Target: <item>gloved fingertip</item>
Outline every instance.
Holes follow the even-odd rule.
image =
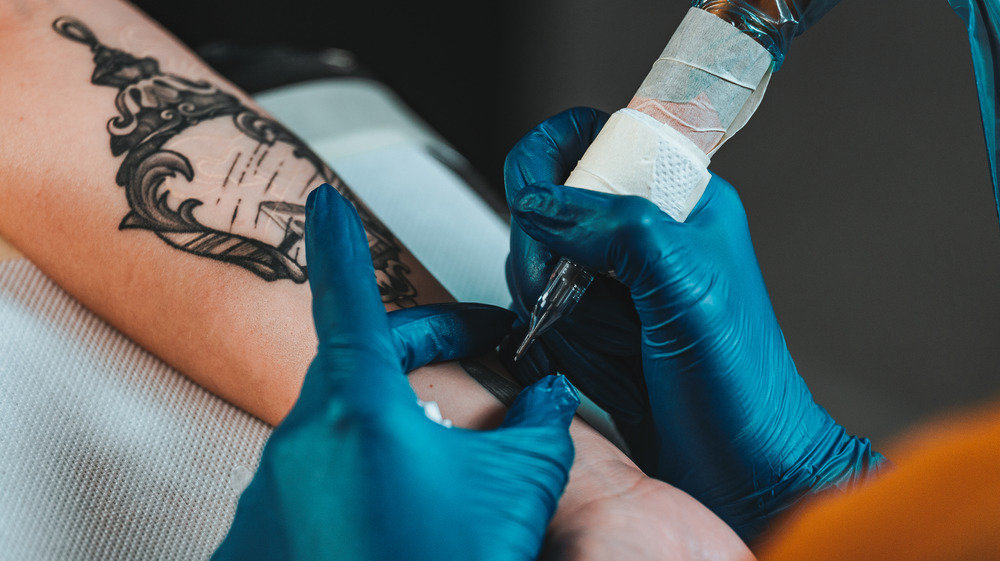
[[[514,197],[510,206],[512,218],[529,236],[544,243],[555,242],[564,238],[589,234],[593,226],[600,225],[603,229],[614,225],[615,221],[607,222],[603,219],[613,212],[615,203],[621,196],[568,186],[543,183],[536,183],[527,186]]]
[[[547,376],[547,377],[535,384],[535,386],[547,386],[549,391],[552,391],[555,397],[552,399],[559,399],[560,411],[564,411],[571,418],[581,404],[581,398],[579,392],[566,376],[561,374]]]
[[[562,238],[571,237],[581,218],[578,214],[578,210],[572,201],[568,206],[566,198],[571,197],[575,202],[577,193],[567,194],[568,188],[549,184],[533,184],[525,187],[510,203],[511,216],[515,224],[527,235],[538,242],[550,247],[563,245]]]
[[[305,251],[308,262],[308,283],[312,296],[313,319],[321,344],[332,338],[343,340],[347,333],[341,326],[348,323],[354,326],[354,341],[358,343],[386,329],[385,311],[374,276],[374,271],[366,233],[357,210],[351,202],[329,184],[323,184],[311,191],[306,201],[305,232]]]
[[[330,204],[331,191],[336,191],[329,183],[324,183],[319,186],[311,190],[307,196],[305,208],[307,217],[311,218],[316,215],[323,212]]]
[[[558,212],[558,202],[555,196],[555,185],[544,183],[536,183],[525,186],[525,188],[514,196],[511,202],[511,211],[518,213],[527,213],[540,214],[543,216],[555,216]]]
[[[313,213],[315,206],[315,200],[318,192],[323,190],[329,185],[325,183],[310,191],[307,196],[305,207],[307,215],[311,215]]]
[[[306,216],[305,225],[306,255],[325,255],[318,264],[341,264],[346,257],[341,253],[346,249],[358,249],[357,254],[364,256],[368,256],[365,234],[361,221],[354,206],[330,184],[325,183],[310,191],[306,201],[305,212]],[[310,265],[315,268],[317,259],[313,259]],[[361,259],[362,263],[370,262],[370,257],[368,261]]]
[[[560,428],[567,428],[581,402],[579,394],[566,377],[562,375],[549,375],[522,390],[509,411],[502,426],[508,428],[516,426],[544,426]]]

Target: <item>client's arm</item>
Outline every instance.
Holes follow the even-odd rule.
[[[494,348],[511,323],[513,313],[493,306],[445,305],[419,307],[386,314],[378,292],[362,225],[355,208],[327,184],[312,191],[306,205],[306,246],[310,256],[310,280],[315,328],[320,342],[295,406],[267,440],[256,475],[242,495],[227,537],[213,556],[213,561],[254,559],[366,561],[387,560],[534,560],[567,481],[574,454],[568,428],[580,399],[565,377],[551,376],[519,393],[500,429],[489,432],[443,428],[429,404],[421,408],[404,374],[428,360],[467,358]]]
[[[350,192],[305,146],[135,8],[117,0],[27,1],[0,4],[0,131],[0,233],[84,305],[207,389],[272,424],[279,423],[294,403],[316,347],[303,243],[304,205],[309,190],[325,182]],[[700,513],[678,519],[687,525],[666,527],[694,540],[733,560],[748,554],[731,530],[694,501],[679,504],[671,500],[684,494],[645,478],[629,459],[583,421],[575,420],[570,427],[577,453],[567,489],[550,529],[564,553],[589,513],[627,512],[658,528],[660,511]],[[359,205],[383,302],[388,308],[452,300],[450,296],[370,213]],[[438,401],[445,416],[460,426],[489,429],[500,421],[506,408],[456,363],[445,363],[411,373],[410,382],[421,399]],[[485,367],[498,368],[495,356],[480,360]],[[602,516],[595,522],[606,525],[617,523]],[[692,519],[706,524],[690,529]]]
[[[0,234],[76,298],[139,343],[210,390],[272,424],[278,422],[291,406],[315,348],[302,233],[304,200],[310,189],[326,181],[350,193],[332,172],[294,136],[254,105],[250,98],[212,72],[178,42],[128,4],[111,0],[4,3],[0,8],[0,108],[0,202]],[[373,215],[360,206],[384,302],[389,308],[451,299],[446,292]]]

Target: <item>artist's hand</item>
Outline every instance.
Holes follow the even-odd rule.
[[[532,377],[523,371],[538,364],[564,372],[584,392],[618,418],[623,410],[638,409],[626,422],[651,415],[656,449],[640,467],[694,496],[731,525],[744,539],[751,539],[766,527],[768,521],[807,493],[834,486],[850,487],[879,465],[883,457],[871,451],[869,441],[848,435],[813,399],[795,367],[775,317],[751,243],[745,214],[734,187],[715,176],[685,223],[676,222],[646,199],[605,194],[559,186],[600,127],[600,117],[591,111],[573,110],[554,117],[523,138],[507,157],[506,180],[515,233],[507,269],[517,312],[523,322],[556,259],[518,236],[521,231],[557,254],[566,256],[595,271],[613,271],[631,300],[608,287],[609,279],[587,291],[573,315],[542,340],[531,361],[517,364],[521,378]],[[616,339],[601,346],[586,335],[591,330]],[[641,376],[638,380],[628,358],[641,356]],[[638,317],[639,332],[628,322]],[[643,440],[632,440],[630,447],[643,446]]]
[[[551,270],[560,257],[526,234],[515,221],[511,223],[510,253],[506,265],[506,279],[512,298],[512,308],[520,319],[510,337],[503,342],[501,357],[512,374],[525,386],[558,370],[579,375],[574,384],[610,414],[632,453],[632,459],[646,472],[656,459],[647,453],[655,451],[655,437],[644,388],[638,344],[640,324],[627,287],[606,276],[597,275],[573,312],[540,337],[515,364],[512,360],[513,352],[526,334],[528,321],[536,301],[546,286]],[[562,183],[608,119],[607,113],[585,108],[577,108],[559,114],[541,123],[522,138],[508,154],[504,167],[507,203],[509,207],[525,188],[536,183]],[[587,375],[598,372],[614,372],[608,376]]]
[[[499,430],[480,432],[442,426],[426,417],[403,373],[427,361],[480,353],[494,345],[512,319],[502,310],[473,310],[471,314],[408,312],[391,324],[379,297],[364,231],[354,208],[331,187],[323,185],[307,201],[306,239],[314,317],[320,344],[295,407],[272,434],[264,450],[257,474],[241,497],[232,527],[214,559],[460,560],[473,559],[536,559],[547,525],[566,484],[574,450],[567,428],[580,401],[564,377],[549,377],[522,391]],[[487,336],[468,334],[466,322],[484,320],[496,325],[485,327]]]

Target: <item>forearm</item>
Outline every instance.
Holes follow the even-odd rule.
[[[293,136],[259,110],[249,97],[211,71],[176,40],[128,4],[112,0],[82,2],[24,2],[0,7],[0,51],[5,59],[0,67],[0,127],[6,134],[0,145],[0,234],[88,308],[206,388],[270,423],[277,423],[291,407],[316,348],[302,239],[302,205],[309,190],[326,181],[346,191],[346,186]],[[358,205],[367,228],[386,307],[449,300],[450,296],[372,215]]]
[[[54,29],[52,23],[68,15],[91,31],[95,39],[137,58],[156,59],[160,73],[183,74],[187,81],[204,81],[235,97],[240,107],[262,115],[249,98],[214,74],[180,44],[129,5],[112,0],[97,0],[60,7],[46,4],[28,13],[5,14],[5,21],[17,21],[11,33],[0,35],[9,59],[2,69],[4,82],[17,85],[0,92],[6,108],[0,115],[8,134],[0,149],[0,201],[0,231],[71,294],[150,350],[215,393],[274,424],[291,408],[316,347],[309,284],[295,281],[294,262],[275,274],[284,276],[274,281],[240,264],[176,247],[170,231],[155,225],[148,228],[121,227],[127,216],[156,214],[128,194],[139,190],[127,177],[123,186],[115,182],[135,150],[114,156],[108,146],[118,135],[116,100],[121,88],[94,85],[95,52]],[[258,193],[232,158],[247,143],[252,153],[262,142],[245,140],[245,133],[211,134],[232,127],[232,113],[183,125],[147,161],[166,151],[185,155],[194,171],[191,182],[168,176],[157,190],[176,209],[176,192],[193,184],[214,195],[237,189],[263,203],[275,201]],[[507,409],[454,362],[418,369],[409,379],[420,398],[439,402],[445,415],[464,427],[487,428],[499,422]],[[451,299],[435,280],[373,217],[362,212],[380,282],[398,287],[382,291],[387,308]],[[297,165],[298,172],[280,175],[267,192],[288,194],[276,202],[304,205],[306,191],[324,181],[340,181],[329,169],[319,169],[290,157],[271,163],[271,155],[260,156],[270,173],[251,162],[238,166],[258,171],[257,187],[274,176],[273,170]],[[223,212],[198,213],[222,197],[190,194],[201,203],[192,214],[203,223],[230,219],[236,207],[230,203]],[[216,164],[223,174],[221,188],[215,173],[198,174]],[[251,226],[245,237],[257,235],[266,242],[272,231],[254,232]],[[258,213],[254,211],[237,218],[252,225]],[[491,369],[501,370],[494,358],[482,357]],[[280,140],[259,150],[278,152]],[[293,262],[297,255],[288,250],[285,255]],[[205,225],[207,235],[219,231]],[[398,260],[385,258],[397,250]]]
[[[176,247],[174,232],[159,226],[121,228],[130,216],[159,216],[129,193],[142,192],[130,178],[116,185],[121,172],[144,145],[114,156],[109,146],[129,125],[117,126],[120,88],[94,84],[95,52],[66,33],[85,33],[77,26],[62,34],[53,28],[53,21],[77,21],[91,31],[96,42],[127,53],[133,59],[156,59],[161,74],[182,75],[189,81],[204,81],[235,97],[241,109],[263,115],[246,95],[214,74],[180,44],[129,5],[112,0],[95,0],[63,7],[45,5],[26,14],[3,15],[17,23],[11,33],[0,36],[10,60],[0,69],[6,82],[18,86],[0,91],[6,109],[0,115],[9,134],[0,146],[0,201],[0,232],[74,296],[145,347],[215,393],[271,423],[277,423],[291,407],[316,348],[309,286],[295,280],[295,263],[287,264],[276,280],[229,260]],[[156,193],[167,196],[167,206],[178,209],[181,190],[200,203],[191,215],[203,223],[225,220],[221,228],[202,226],[204,236],[227,230],[237,205],[220,203],[226,210],[200,213],[232,189],[262,203],[303,204],[308,190],[324,181],[339,182],[335,174],[287,156],[273,164],[271,159],[283,142],[262,143],[232,129],[233,114],[222,112],[222,116],[185,124],[151,155],[133,166],[138,169],[165,151],[185,155],[195,173],[189,182],[181,174],[165,178]],[[479,428],[495,427],[507,409],[468,375],[457,362],[417,369],[409,378],[420,398],[439,402],[445,415],[461,426]],[[451,299],[444,289],[362,208],[376,267],[387,308]],[[239,211],[236,228],[244,221],[244,237],[257,236],[264,246],[280,247],[282,238],[267,238],[274,230],[253,231],[258,209],[245,202],[254,212]],[[264,155],[235,167],[234,156],[246,145]],[[280,175],[266,188],[275,170],[295,166],[300,171]],[[286,193],[281,199],[266,198],[254,188],[262,185],[270,193]],[[493,356],[480,359],[494,371],[503,370]],[[243,173],[252,169],[259,177],[255,185]],[[294,244],[285,256],[295,261]],[[575,430],[597,435],[590,427]],[[385,256],[398,251],[397,261]]]
[[[203,65],[194,55],[132,7],[116,0],[56,1],[0,5],[0,84],[0,130],[7,132],[0,145],[0,234],[91,310],[208,390],[272,424],[280,422],[294,403],[317,344],[301,238],[306,194],[321,183],[331,183],[351,198],[344,185],[298,141],[254,106],[252,100]],[[576,458],[557,521],[567,521],[593,501],[615,501],[645,477],[619,450],[579,418],[571,426]],[[368,232],[376,273],[386,308],[451,300],[450,296],[374,217],[355,200]],[[439,402],[444,416],[467,428],[491,428],[501,420],[507,408],[454,362],[418,369],[408,378],[420,399]],[[480,359],[488,367],[500,370],[494,355]]]

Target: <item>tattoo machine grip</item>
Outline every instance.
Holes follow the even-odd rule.
[[[709,181],[709,157],[747,122],[760,103],[772,70],[772,55],[751,37],[724,20],[703,10],[691,7],[627,107],[614,112],[564,183],[568,186],[615,194],[643,196],[678,221],[683,223],[700,199]],[[594,278],[580,266],[564,258],[559,262],[533,309],[528,334],[516,350],[515,360],[521,357],[534,340],[571,311]]]

